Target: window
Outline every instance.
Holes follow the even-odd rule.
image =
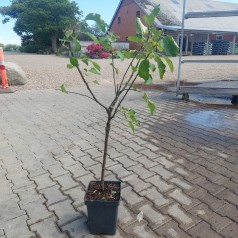
[[[223,35],[216,35],[216,40],[223,40]]]
[[[118,17],[118,24],[121,24],[121,17]]]
[[[136,13],[136,17],[139,18],[140,18],[140,11],[137,11]]]

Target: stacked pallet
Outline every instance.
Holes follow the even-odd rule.
[[[226,55],[230,53],[228,52],[232,52],[232,43],[228,41],[218,40],[217,40],[213,41],[212,55]]]
[[[195,42],[193,45],[193,49],[192,54],[195,55],[211,55],[212,53],[212,43],[208,43],[208,46],[206,42],[201,41],[199,42]]]
[[[235,53],[236,54],[238,54],[238,44],[236,44]]]

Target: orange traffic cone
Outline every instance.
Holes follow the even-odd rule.
[[[0,47],[0,68],[2,80],[2,85],[0,87],[1,88],[5,89],[9,87],[8,84],[6,70],[4,59],[4,56],[3,49],[4,48]]]

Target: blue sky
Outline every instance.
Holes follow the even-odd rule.
[[[120,1],[121,0],[75,0],[78,4],[80,8],[83,12],[85,17],[88,13],[92,12],[96,12],[100,14],[107,23],[111,23],[110,22],[118,5]],[[2,24],[2,18],[0,15],[0,43],[9,44],[20,44],[20,38],[13,32],[14,21],[10,21],[10,22],[6,24]],[[0,0],[0,6],[3,6],[10,5],[11,0]],[[238,0],[216,0],[218,1],[229,2],[238,3]]]

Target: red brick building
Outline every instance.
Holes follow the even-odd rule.
[[[143,18],[144,14],[149,14],[155,5],[160,5],[161,11],[155,22],[155,26],[159,29],[164,29],[165,33],[173,36],[179,44],[181,32],[183,0],[121,0],[112,20],[110,26],[110,30],[119,36],[121,42],[127,41],[127,36],[135,35],[136,31],[136,18],[139,17]],[[184,51],[190,51],[193,46],[193,43],[203,41],[207,43],[216,40],[221,40],[230,41],[233,45],[232,50],[234,54],[236,43],[238,43],[238,17],[223,17],[221,18],[211,18],[191,19],[185,20],[185,26]],[[238,9],[238,4],[220,2],[209,0],[187,0],[187,5],[186,12],[201,11],[218,11],[220,10],[225,11]],[[133,43],[129,46],[133,48]]]

